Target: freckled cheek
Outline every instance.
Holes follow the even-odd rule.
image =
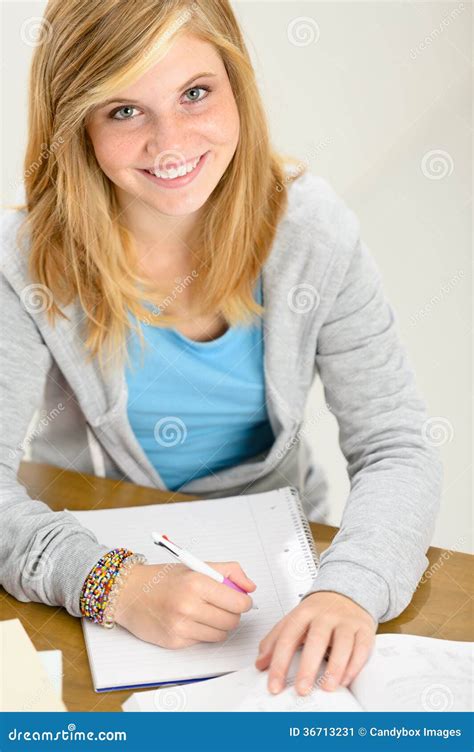
[[[116,171],[122,167],[128,166],[136,160],[137,143],[137,139],[130,136],[125,137],[122,135],[114,134],[109,130],[102,134],[95,144],[96,157],[99,163],[105,168],[112,172]]]
[[[224,107],[214,108],[208,112],[203,117],[201,121],[201,133],[206,136],[210,143],[219,146],[234,146],[239,134],[239,120],[238,113],[235,107]]]

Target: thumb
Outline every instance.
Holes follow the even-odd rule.
[[[232,561],[224,562],[210,563],[214,568],[237,585],[247,591],[252,592],[256,589],[256,585],[246,574],[238,562]]]

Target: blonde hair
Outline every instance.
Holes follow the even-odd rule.
[[[181,0],[102,0],[94,3],[81,0],[49,0],[43,21],[52,32],[35,50],[30,71],[28,134],[24,179],[26,203],[13,208],[28,210],[18,235],[18,244],[29,231],[29,275],[52,292],[48,316],[52,324],[57,316],[68,318],[60,308],[78,298],[85,314],[85,344],[90,357],[98,356],[101,369],[105,363],[126,356],[126,335],[132,327],[129,312],[155,326],[174,326],[180,319],[167,313],[150,318],[148,304],[160,306],[162,298],[150,281],[139,275],[132,235],[119,221],[119,208],[113,184],[99,167],[85,128],[86,117],[95,106],[144,74],[163,55],[177,36],[188,32],[213,45],[223,60],[239,111],[240,139],[232,160],[204,208],[194,242],[201,267],[193,282],[193,296],[199,301],[200,316],[220,311],[229,324],[245,323],[265,309],[253,299],[253,286],[268,256],[278,224],[287,207],[287,178],[284,165],[286,159],[272,149],[264,110],[252,65],[239,27],[228,0],[201,0],[191,3]],[[36,161],[47,146],[47,160]]]

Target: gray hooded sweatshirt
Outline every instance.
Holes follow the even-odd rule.
[[[320,557],[318,573],[309,592],[334,591],[351,598],[370,613],[376,622],[391,620],[405,609],[428,563],[427,556],[440,503],[443,471],[438,451],[430,439],[430,421],[409,360],[400,339],[395,314],[385,294],[378,266],[361,238],[358,218],[326,180],[307,172],[289,186],[289,207],[279,224],[269,257],[262,270],[263,290],[264,379],[267,409],[275,440],[269,449],[236,466],[191,481],[178,489],[207,499],[254,493],[290,485],[298,489],[308,518],[325,522],[327,511],[327,480],[306,439],[303,420],[308,393],[316,378],[322,380],[327,408],[335,415],[350,484],[339,531],[328,549]],[[0,582],[16,599],[63,606],[73,615],[80,616],[79,599],[85,576],[108,548],[68,512],[53,512],[45,503],[31,498],[16,477],[27,443],[32,460],[165,490],[166,486],[138,443],[127,418],[127,389],[123,368],[104,378],[95,360],[88,363],[84,346],[85,317],[78,300],[63,309],[70,319],[49,324],[46,310],[49,290],[38,290],[27,271],[28,248],[19,249],[15,235],[25,212],[6,210],[1,223],[1,419]],[[42,417],[38,428],[26,439],[31,419],[37,410]]]

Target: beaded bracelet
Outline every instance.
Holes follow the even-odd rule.
[[[83,585],[80,598],[80,610],[84,617],[107,628],[112,628],[115,623],[114,616],[118,595],[121,590],[126,579],[135,564],[146,562],[146,558],[141,554],[136,554],[126,548],[116,548],[104,554],[90,572]]]

